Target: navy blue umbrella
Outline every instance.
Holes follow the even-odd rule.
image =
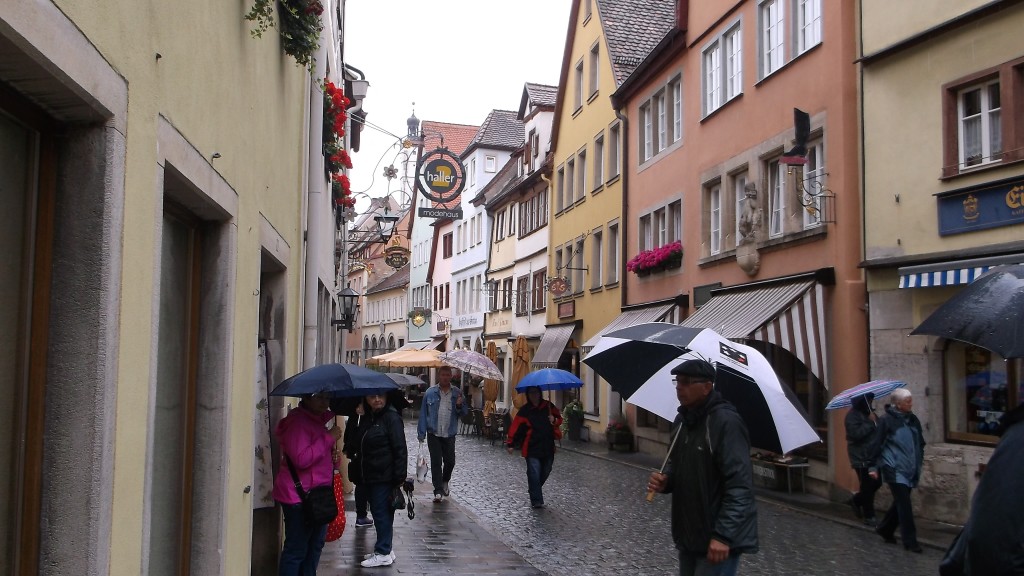
[[[543,391],[558,390],[562,390],[582,387],[583,383],[578,377],[571,373],[564,370],[552,368],[545,368],[528,374],[522,378],[515,388],[517,392],[525,392],[527,388],[537,386]]]
[[[310,394],[323,393],[332,397],[344,397],[363,396],[376,393],[384,393],[398,388],[398,384],[385,374],[351,364],[332,363],[313,367],[288,378],[275,387],[269,395],[299,397]]]

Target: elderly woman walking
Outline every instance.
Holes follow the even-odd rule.
[[[391,566],[396,559],[393,549],[393,527],[395,511],[392,505],[393,490],[400,489],[406,479],[408,454],[402,419],[395,407],[388,403],[385,393],[365,396],[368,413],[360,422],[357,433],[361,466],[361,480],[365,486],[370,509],[376,531],[376,540],[373,551],[360,564],[365,567]]]
[[[922,550],[918,542],[911,501],[911,491],[917,484],[920,478],[925,442],[920,421],[912,411],[913,398],[909,390],[902,388],[891,393],[895,404],[886,408],[886,413],[878,422],[875,447],[872,459],[875,463],[870,472],[872,479],[880,477],[889,486],[894,501],[875,530],[887,543],[897,543],[894,535],[896,528],[900,529],[904,549],[921,554]]]

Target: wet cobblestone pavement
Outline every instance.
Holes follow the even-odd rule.
[[[373,549],[374,529],[355,529],[354,503],[347,501],[348,525],[341,541],[326,545],[320,574],[400,573],[405,574],[549,574],[553,575],[678,574],[678,560],[671,541],[669,517],[670,496],[659,496],[647,504],[643,492],[649,472],[638,467],[568,449],[558,450],[552,474],[544,488],[546,508],[538,510],[529,507],[524,462],[518,453],[510,455],[496,442],[474,436],[460,436],[456,442],[457,462],[451,484],[451,499],[441,504],[430,503],[431,483],[417,484],[415,519],[410,521],[403,513],[396,517],[395,544],[396,563],[392,567],[369,569],[359,568],[357,560]],[[759,497],[758,502],[760,552],[742,556],[741,574],[857,575],[870,574],[935,575],[942,554],[938,549],[926,547],[923,555],[908,552],[898,545],[888,545],[866,527],[811,515]],[[411,464],[416,452],[415,420],[407,424]]]

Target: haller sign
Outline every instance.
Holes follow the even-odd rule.
[[[457,219],[462,217],[462,212],[458,207],[448,208],[446,204],[457,200],[465,184],[465,168],[461,161],[446,148],[437,148],[422,157],[417,168],[416,189],[427,199],[439,205],[431,208],[419,208],[417,212],[418,216],[433,218],[450,218]]]

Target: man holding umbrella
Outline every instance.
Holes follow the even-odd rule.
[[[729,576],[737,574],[740,554],[758,551],[756,507],[753,491],[749,438],[745,424],[733,406],[714,389],[716,370],[708,361],[695,359],[686,361],[671,370],[676,379],[676,394],[681,406],[673,426],[673,440],[669,450],[670,464],[664,471],[651,473],[648,491],[672,494],[672,537],[680,554],[680,575]]]

